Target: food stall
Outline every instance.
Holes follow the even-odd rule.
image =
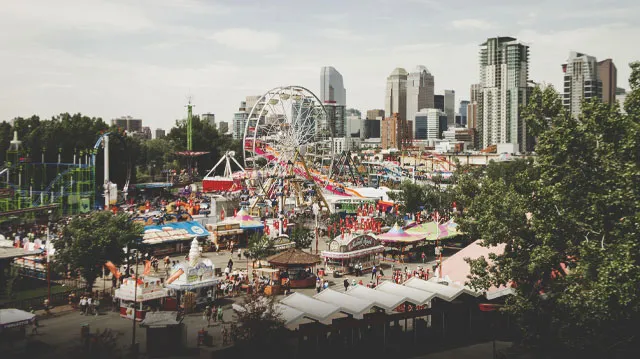
[[[254,270],[259,277],[262,285],[263,286],[264,294],[268,296],[281,294],[282,289],[280,283],[280,270],[273,268],[259,268]],[[260,290],[257,291],[260,292]]]
[[[173,222],[155,225],[148,225],[144,227],[143,243],[150,246],[153,255],[158,256],[162,256],[175,253],[181,253],[185,251],[188,245],[188,241],[194,238],[194,237],[203,240],[209,237],[210,233],[199,222],[193,221],[184,221],[180,222]]]
[[[279,278],[284,279],[289,278],[291,288],[305,288],[314,287],[316,282],[315,267],[321,261],[319,256],[305,252],[299,249],[291,248],[287,250],[271,256],[266,259],[271,267],[279,269],[281,273]]]
[[[115,297],[120,300],[120,316],[124,318],[134,319],[134,307],[135,309],[135,319],[138,321],[144,320],[146,314],[152,307],[158,309],[162,306],[161,300],[166,297],[168,293],[166,289],[162,287],[162,282],[160,278],[150,277],[141,277],[137,279],[135,277],[124,279],[121,287],[115,290]]]
[[[207,229],[212,233],[211,237],[211,242],[214,246],[218,245],[220,249],[227,248],[232,241],[235,244],[239,243],[243,233],[245,232],[240,227],[240,222],[223,221],[216,224],[207,224]]]
[[[214,266],[210,260],[202,258],[199,244],[196,238],[191,242],[191,247],[188,256],[188,262],[176,264],[171,270],[170,275],[166,282],[166,287],[175,291],[178,303],[181,303],[181,296],[183,299],[182,304],[186,304],[195,306],[208,302],[210,291],[214,300],[215,290],[221,279],[214,276]],[[193,303],[184,303],[185,300],[191,301],[192,297]]]
[[[329,242],[327,251],[322,251],[321,255],[324,260],[325,266],[325,273],[339,273],[343,274],[350,273],[354,270],[354,266],[359,263],[362,265],[363,270],[371,269],[374,265],[378,265],[378,254],[383,252],[384,248],[375,237],[369,234],[357,233],[350,233],[338,236]]]

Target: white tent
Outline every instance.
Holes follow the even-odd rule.
[[[333,315],[340,311],[340,307],[309,297],[299,293],[294,293],[279,301],[283,304],[298,310],[304,312],[306,317],[319,321],[326,321],[332,318]]]
[[[285,325],[293,325],[295,324],[304,318],[305,313],[299,310],[280,303],[276,303],[273,308],[279,313],[281,318],[284,322]]]
[[[433,281],[426,281],[415,277],[410,279],[404,283],[405,286],[417,289],[434,293],[436,297],[444,300],[450,302],[455,299],[460,295],[464,293],[474,293],[473,295],[477,296],[476,292],[469,291],[464,288],[455,286],[449,286]]]
[[[5,329],[16,327],[23,326],[30,324],[35,318],[35,314],[30,313],[25,311],[13,308],[7,309],[0,309],[0,330]]]
[[[407,298],[396,294],[392,294],[358,285],[354,287],[350,287],[345,293],[350,296],[356,297],[361,299],[370,301],[374,303],[374,305],[387,311],[393,311],[407,300]]]
[[[342,312],[352,315],[355,319],[362,319],[364,314],[370,311],[375,305],[373,301],[356,297],[330,289],[326,289],[314,296],[315,299],[338,306]]]
[[[376,291],[379,291],[387,293],[394,294],[405,297],[407,302],[416,305],[424,305],[428,303],[435,297],[435,293],[425,291],[397,284],[390,281],[385,281],[376,287]]]

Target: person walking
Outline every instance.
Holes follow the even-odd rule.
[[[96,297],[94,301],[93,300],[94,311],[94,315],[97,316],[99,315],[99,310],[100,302],[99,297]]]
[[[343,283],[345,290],[346,292],[347,290],[348,289],[350,285],[349,280],[345,278]]]
[[[81,311],[81,315],[85,315],[86,313],[87,301],[85,297],[81,297],[80,302],[79,301]]]
[[[232,271],[234,262],[233,261],[231,257],[230,256],[227,266],[229,269],[229,271]]]
[[[218,309],[217,315],[217,319],[220,323],[224,323],[223,318],[223,311],[222,306],[219,306]]]
[[[422,252],[421,257],[423,265],[424,264],[426,263],[426,256],[425,252]]]
[[[372,267],[372,271],[371,278],[372,280],[376,278],[377,270],[378,270],[376,266],[375,265]]]
[[[211,308],[210,306],[206,306],[205,311],[204,309],[203,315],[202,317],[204,321],[207,321],[207,325],[209,328],[212,312]]]
[[[315,286],[316,288],[316,292],[319,293],[320,293],[322,286],[320,279],[321,278],[317,278]]]

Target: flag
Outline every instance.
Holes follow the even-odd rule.
[[[121,273],[117,270],[116,266],[110,261],[106,261],[105,265],[109,270],[112,274],[112,275],[118,279],[121,277]]]
[[[150,274],[151,266],[151,261],[149,260],[145,260],[145,265],[143,273],[143,275],[148,275]]]

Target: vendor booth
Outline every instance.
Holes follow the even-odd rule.
[[[243,208],[235,214],[235,215],[220,222],[213,226],[215,229],[214,231],[216,243],[222,248],[226,248],[231,240],[234,242],[234,247],[246,247],[248,244],[248,239],[251,234],[258,232],[263,233],[265,224],[255,219],[250,215]]]
[[[215,293],[218,283],[220,283],[220,278],[215,278],[214,273],[214,266],[210,259],[202,259],[200,248],[198,241],[195,238],[192,242],[188,257],[189,261],[186,263],[178,263],[171,269],[171,273],[166,282],[166,287],[175,291],[178,303],[184,305],[185,309],[189,311],[199,305],[215,299]]]
[[[194,237],[203,240],[209,237],[210,233],[199,222],[193,221],[178,222],[166,223],[159,225],[149,225],[145,226],[143,238],[143,243],[151,246],[152,254],[156,256],[162,256],[175,253],[183,253],[188,247],[187,241],[191,241]]]
[[[228,248],[232,242],[236,244],[240,242],[240,240],[243,236],[244,231],[240,228],[240,224],[237,222],[224,221],[216,224],[208,224],[206,229],[210,230],[212,234],[211,239],[212,245],[216,245],[221,249]]]
[[[161,279],[153,277],[143,277],[139,278],[125,278],[120,288],[115,290],[115,297],[120,300],[120,316],[124,318],[134,319],[134,307],[135,309],[135,319],[139,321],[143,320],[147,312],[156,309],[162,308],[162,299],[167,297],[167,290],[163,288]]]
[[[405,248],[409,246],[416,246],[424,241],[425,235],[418,233],[409,233],[404,231],[403,228],[396,224],[396,225],[387,232],[379,235],[377,237],[384,246],[393,250],[386,252],[390,254],[385,256],[384,260],[391,261],[398,261],[401,263],[411,261],[409,253],[405,253]],[[392,253],[395,249],[399,253]]]
[[[274,268],[280,269],[280,276],[282,280],[289,279],[291,288],[307,288],[314,287],[316,281],[315,268],[316,264],[321,262],[320,257],[303,251],[299,249],[292,248],[285,251],[278,253],[267,258],[267,262]]]
[[[325,273],[332,273],[338,272],[344,274],[353,272],[356,264],[361,264],[364,271],[370,269],[375,265],[378,265],[378,254],[384,252],[384,247],[380,244],[376,238],[368,234],[359,234],[356,233],[340,235],[329,242],[327,251],[322,251],[321,255],[325,263]]]

